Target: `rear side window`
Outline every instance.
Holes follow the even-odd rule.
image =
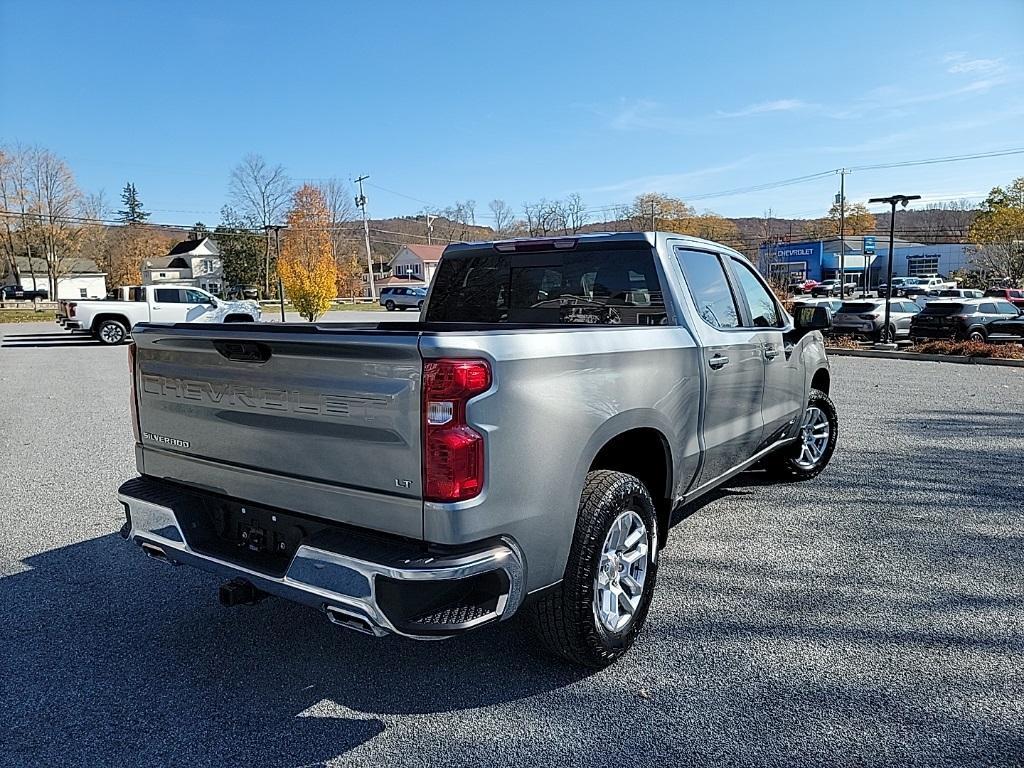
[[[514,323],[617,325],[661,325],[666,319],[665,304],[652,250],[645,248],[625,250],[593,250],[510,253],[497,252],[463,256],[446,256],[439,264],[426,322]]]
[[[695,303],[698,313],[704,322],[716,328],[736,328],[740,326],[740,315],[721,261],[717,255],[710,252],[676,249],[676,255],[682,267],[688,287]]]
[[[921,314],[926,315],[930,315],[945,316],[963,313],[965,309],[965,304],[950,302],[937,302],[928,304],[922,311]],[[969,305],[966,311],[970,311]]]
[[[182,303],[181,292],[176,289],[155,289],[155,299],[157,302],[168,303]]]

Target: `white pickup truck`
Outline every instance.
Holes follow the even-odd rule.
[[[102,343],[112,345],[126,342],[133,327],[140,322],[169,323],[187,322],[192,323],[208,322],[213,323],[254,322],[261,319],[260,305],[254,301],[224,301],[203,290],[186,285],[147,285],[120,288],[113,299],[95,300],[61,300],[55,321],[68,331],[89,333]]]

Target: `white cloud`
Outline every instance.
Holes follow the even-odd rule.
[[[999,71],[1003,69],[1003,63],[1001,59],[983,58],[970,58],[963,52],[949,54],[943,59],[947,65],[947,72],[953,74],[965,74],[990,73]]]
[[[770,101],[755,103],[736,111],[718,111],[716,114],[721,117],[733,118],[750,116],[759,114],[775,112],[786,112],[799,110],[807,108],[809,105],[798,99],[779,99]]]
[[[684,190],[685,184],[693,180],[712,176],[730,171],[746,165],[751,158],[748,157],[720,165],[707,167],[679,173],[651,175],[632,178],[582,190],[583,193],[622,194],[625,198],[649,192],[655,191],[667,194],[674,194]]]

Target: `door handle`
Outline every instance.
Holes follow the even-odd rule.
[[[778,349],[772,346],[766,346],[764,349],[764,356],[768,361],[775,359],[779,354]]]
[[[717,370],[722,368],[730,362],[729,357],[717,354],[708,360],[708,363],[711,368]]]

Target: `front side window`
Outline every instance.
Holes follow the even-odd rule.
[[[208,295],[197,290],[185,290],[186,303],[199,304],[206,303],[210,300]]]
[[[737,328],[741,324],[739,311],[722,264],[717,255],[709,252],[676,249],[676,255],[683,269],[687,284],[696,306],[698,314],[705,323],[716,328]]]
[[[427,321],[448,322],[619,325],[658,325],[664,323],[667,316],[653,253],[649,248],[616,250],[585,249],[568,251],[470,253],[464,256],[445,257],[435,275],[437,287],[428,308]]]
[[[1015,316],[1018,314],[1018,309],[1012,304],[1008,302],[998,302],[996,306],[1000,314]]]
[[[732,268],[738,280],[741,292],[746,299],[750,313],[753,327],[762,328],[779,328],[784,324],[778,305],[771,293],[758,278],[754,273],[751,266],[736,258],[731,258]]]

